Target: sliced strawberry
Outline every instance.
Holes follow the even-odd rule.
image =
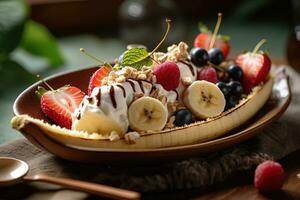
[[[210,32],[205,32],[198,34],[196,38],[195,39],[194,43],[194,47],[203,48],[207,50],[209,50],[209,47],[212,35]],[[230,51],[230,45],[227,39],[221,35],[218,35],[215,42],[213,46],[213,48],[219,48],[222,52],[224,56],[225,60],[226,59]]]
[[[72,125],[72,119],[71,114],[76,110],[74,109],[78,108],[84,96],[84,94],[81,90],[76,87],[75,87],[66,86],[54,91],[48,91],[43,94],[42,94],[40,102],[41,102],[41,108],[44,114],[48,117],[59,126],[64,127],[70,129]]]
[[[257,85],[265,80],[270,70],[271,66],[271,61],[267,54],[266,54],[262,52],[258,53],[247,52],[249,53],[242,54],[237,57],[236,62],[242,69],[243,71],[243,82],[244,92],[249,93],[253,87]]]
[[[110,72],[111,71],[111,67],[103,66],[99,69],[91,76],[88,88],[88,95],[91,95],[92,92],[95,87],[101,86],[101,82],[103,78],[107,76]]]

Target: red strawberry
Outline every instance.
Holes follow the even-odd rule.
[[[108,75],[110,73],[111,69],[111,68],[107,66],[103,66],[99,69],[91,76],[88,88],[88,95],[92,95],[91,94],[94,88],[100,86],[101,84],[102,79]]]
[[[59,126],[64,127],[70,129],[72,124],[72,120],[71,115],[80,104],[84,96],[84,94],[79,88],[70,86],[66,86],[55,90],[47,91],[43,88],[39,86],[37,93],[41,95],[41,101],[40,99],[41,107],[43,113]]]
[[[153,74],[156,75],[157,83],[161,84],[164,88],[164,89],[168,91],[176,89],[178,87],[180,79],[180,72],[179,68],[176,63],[168,61],[159,65],[154,69]]]
[[[211,32],[203,32],[199,34],[198,34],[196,38],[195,39],[194,43],[194,47],[203,48],[207,50],[209,50],[209,46],[212,36]],[[225,60],[228,55],[230,51],[230,45],[227,38],[224,37],[220,35],[218,35],[215,42],[213,46],[213,48],[219,48],[222,52],[224,56]]]
[[[258,43],[253,52],[249,52],[242,54],[237,57],[235,62],[242,68],[243,72],[243,86],[246,93],[249,93],[253,87],[266,80],[266,76],[267,77],[271,67],[271,61],[267,54],[266,55],[263,51],[257,52],[260,47],[265,41],[266,40],[262,40],[262,41]]]
[[[219,28],[221,24],[222,18],[222,13],[218,13],[218,17],[217,21],[213,34],[212,33],[205,25],[201,24],[199,24],[200,34],[197,35],[194,42],[194,47],[203,48],[207,50],[207,52],[210,48],[219,48],[222,52],[225,60],[228,55],[230,51],[229,37],[227,36],[222,35],[218,34]],[[213,42],[212,43],[212,44],[209,43]]]
[[[200,71],[199,71],[197,76],[197,80],[204,80],[208,81],[212,83],[216,83],[218,82],[217,73],[215,69],[215,68],[208,66],[210,67],[205,67],[200,69]]]

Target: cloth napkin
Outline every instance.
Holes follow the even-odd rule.
[[[292,85],[292,92],[293,96],[291,104],[285,114],[276,122],[255,137],[245,142],[225,150],[206,156],[192,158],[182,161],[171,163],[152,166],[123,167],[89,164],[83,164],[65,161],[37,148],[31,144],[25,139],[19,139],[6,144],[0,145],[0,156],[5,156],[14,157],[25,161],[29,164],[30,168],[29,174],[45,173],[50,175],[62,177],[68,177],[101,183],[142,192],[149,192],[166,191],[182,189],[202,188],[225,181],[229,177],[235,173],[250,170],[266,159],[273,159],[278,160],[295,151],[300,149],[300,89],[299,85],[300,81],[300,75],[290,67],[286,67],[287,72],[290,76]],[[59,188],[43,184],[20,184],[20,185],[4,188],[0,188],[0,199],[84,199],[88,197],[87,194],[75,191],[63,190]]]

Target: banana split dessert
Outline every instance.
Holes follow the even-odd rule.
[[[271,94],[273,82],[270,72],[271,62],[268,55],[260,49],[266,40],[261,40],[255,47],[253,51],[243,53],[231,60],[227,59],[230,50],[229,37],[217,34],[221,20],[221,15],[219,15],[217,24],[213,33],[202,25],[201,31],[195,39],[193,48],[189,49],[187,44],[183,42],[169,46],[166,52],[159,52],[158,49],[165,39],[169,31],[171,21],[167,21],[167,30],[162,40],[155,49],[149,52],[144,47],[134,47],[127,50],[111,65],[96,58],[102,64],[91,77],[88,85],[86,94],[77,87],[67,85],[55,90],[45,82],[50,91],[40,86],[35,93],[40,97],[41,109],[46,116],[55,123],[51,125],[41,120],[32,118],[26,115],[15,116],[12,120],[13,127],[19,130],[22,123],[33,123],[42,129],[49,136],[65,144],[83,147],[104,148],[154,148],[190,144],[206,141],[219,137],[245,123],[261,109]],[[84,50],[80,50],[87,55],[95,58]]]

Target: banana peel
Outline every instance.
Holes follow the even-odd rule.
[[[13,128],[22,132],[26,126],[31,126],[33,125],[41,130],[49,137],[65,145],[82,149],[95,149],[99,148],[122,149],[145,149],[184,145],[208,141],[221,136],[242,125],[255,115],[264,105],[272,93],[273,77],[269,76],[267,81],[263,84],[255,87],[251,93],[246,98],[241,100],[238,105],[216,117],[206,119],[206,120],[196,122],[185,126],[168,129],[161,131],[153,131],[144,133],[140,133],[140,137],[132,144],[128,144],[124,138],[116,139],[115,135],[108,134],[104,135],[97,133],[89,133],[82,131],[69,130],[58,126],[47,123],[39,119],[35,119],[27,115],[19,115],[12,118],[11,123]]]

